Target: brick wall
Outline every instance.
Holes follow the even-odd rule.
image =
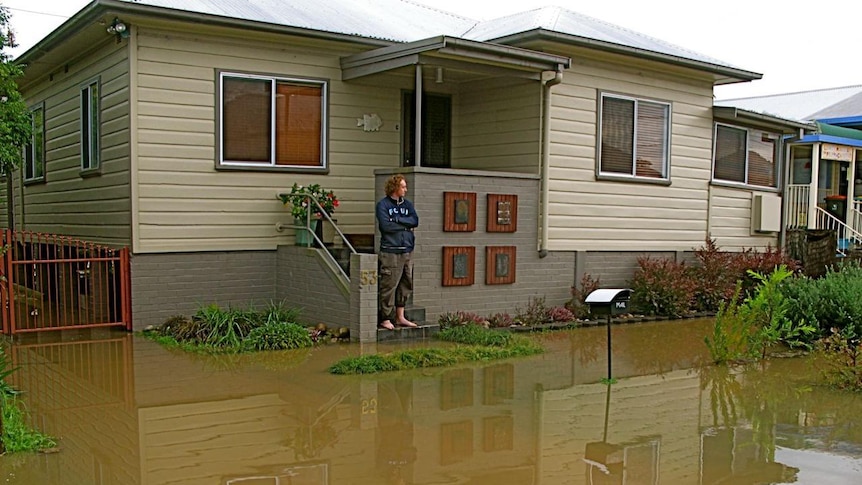
[[[171,316],[179,314],[190,316],[201,306],[215,303],[225,307],[229,305],[244,308],[252,304],[263,305],[276,299],[275,284],[276,251],[224,251],[220,252],[201,252],[134,255],[131,260],[133,325],[135,330],[140,330],[149,325],[159,325]]]
[[[349,294],[336,283],[336,276],[324,266],[317,250],[299,246],[285,246],[279,246],[277,253],[276,294],[278,299],[288,301],[292,305],[302,309],[301,319],[303,323],[312,324],[321,322],[331,326],[340,327],[349,325]]]
[[[428,168],[413,168],[404,173],[408,183],[408,198],[413,201],[420,218],[420,225],[416,232],[417,245],[414,256],[415,288],[413,305],[425,308],[427,321],[435,322],[440,314],[462,310],[474,312],[484,316],[499,312],[514,313],[517,308],[525,308],[532,297],[544,297],[547,306],[561,305],[569,299],[575,271],[575,254],[571,252],[553,252],[541,259],[537,250],[538,227],[537,223],[539,180],[537,176],[473,171],[454,171]],[[476,251],[474,284],[470,286],[442,286],[442,250],[443,246],[474,246]],[[472,232],[443,232],[444,200],[443,192],[476,192],[476,230]],[[517,233],[492,233],[487,231],[487,194],[513,194],[518,196],[518,210]],[[516,280],[513,284],[485,285],[486,246],[516,246]],[[378,194],[383,194],[383,184],[393,171],[377,170],[376,187]]]

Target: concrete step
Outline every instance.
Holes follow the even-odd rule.
[[[415,322],[420,326],[413,328],[395,327],[395,330],[377,329],[377,342],[421,339],[428,339],[434,336],[439,330],[439,325],[420,322]]]

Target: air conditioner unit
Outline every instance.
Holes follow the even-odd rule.
[[[780,231],[781,227],[781,197],[776,194],[762,193],[754,193],[752,197],[752,210],[751,214],[752,226],[752,230],[757,233],[774,232]]]

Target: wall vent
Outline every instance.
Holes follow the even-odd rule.
[[[777,194],[754,193],[752,199],[752,212],[751,216],[752,224],[752,230],[757,233],[772,232],[778,232],[781,228],[781,199]]]

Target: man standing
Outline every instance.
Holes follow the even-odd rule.
[[[385,184],[385,196],[376,203],[376,217],[381,236],[378,256],[379,266],[378,313],[379,328],[393,330],[395,325],[403,327],[415,327],[418,326],[405,317],[405,306],[413,290],[413,266],[412,255],[415,243],[414,229],[419,223],[418,217],[411,202],[404,198],[407,192],[407,183],[403,175],[397,174],[390,177]]]

